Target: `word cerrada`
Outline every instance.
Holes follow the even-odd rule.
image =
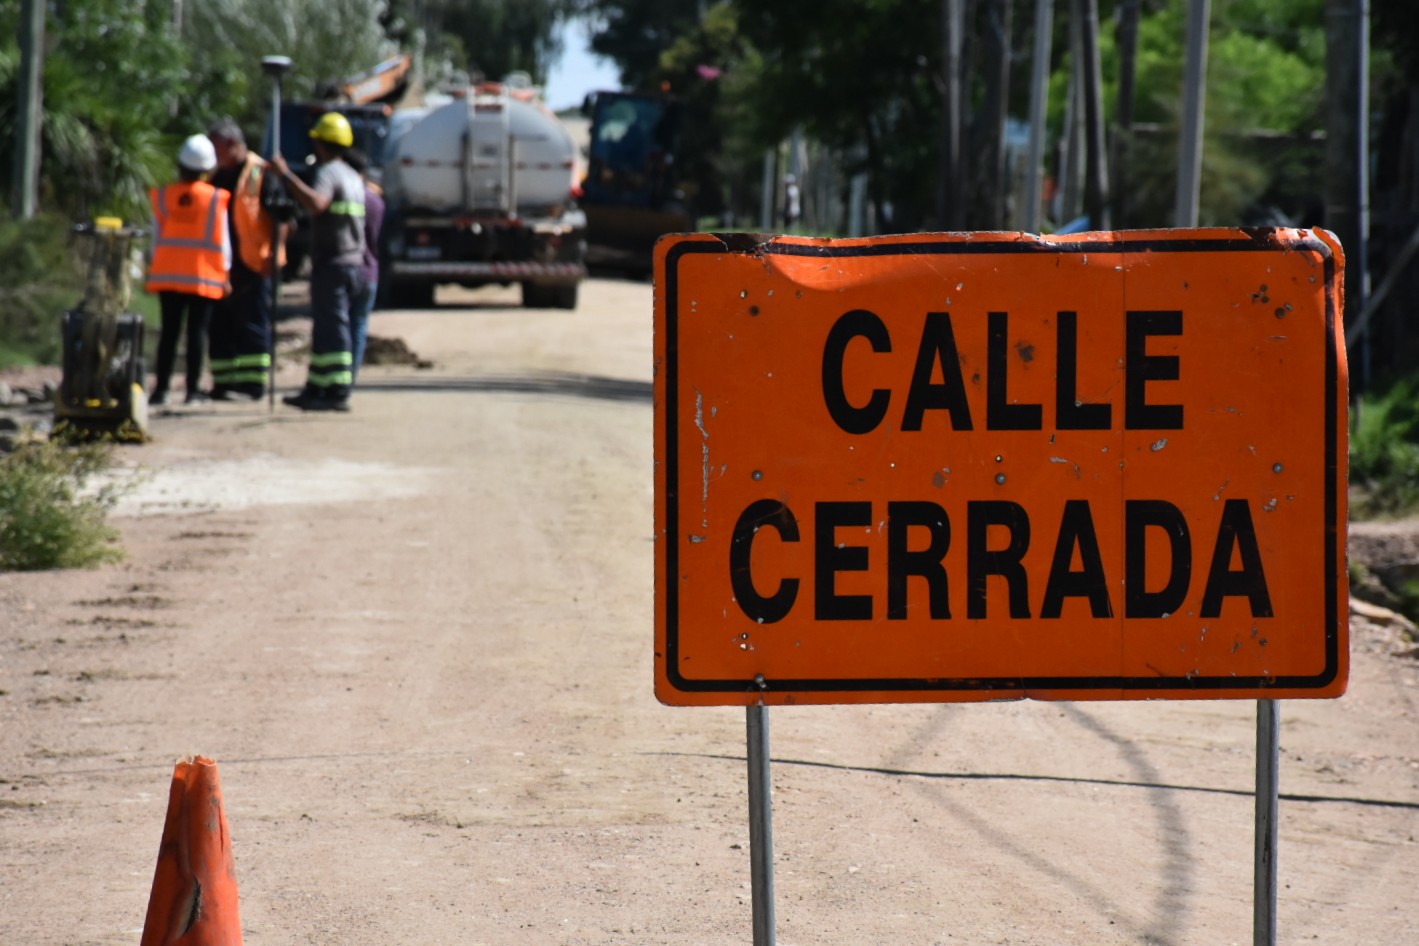
[[[1111,589],[1123,588],[1124,618],[1164,618],[1183,609],[1193,587],[1194,555],[1191,526],[1181,510],[1167,501],[1154,499],[1125,501],[1121,578],[1106,568],[1089,503],[1081,499],[1066,500],[1054,537],[1049,569],[1039,598],[1038,617],[1060,619],[1067,598],[1083,599],[1092,618],[1113,618],[1116,612]],[[1031,519],[1024,507],[1010,500],[967,501],[965,550],[954,554],[958,576],[964,570],[967,619],[986,619],[988,578],[997,577],[1008,585],[1009,618],[1032,618],[1030,577],[1024,561],[1034,539]],[[908,583],[914,578],[926,583],[928,614],[932,620],[952,619],[947,561],[952,551],[952,522],[943,506],[929,501],[887,501],[883,555],[887,620],[908,618]],[[869,571],[873,547],[846,543],[841,534],[870,530],[876,510],[869,501],[814,503],[812,544],[813,620],[871,621],[878,617],[873,595],[838,593],[837,580],[841,573]],[[754,577],[752,563],[754,544],[767,529],[787,544],[803,540],[798,516],[780,500],[764,499],[751,503],[736,520],[729,553],[730,580],[737,604],[750,619],[767,624],[785,619],[797,603],[802,579],[795,575]],[[1253,618],[1274,615],[1249,503],[1243,499],[1227,499],[1211,536],[1211,552],[1197,612],[1203,618],[1219,617],[1226,597],[1246,598]],[[1162,587],[1148,588],[1148,529],[1165,535],[1169,554],[1168,577]]]

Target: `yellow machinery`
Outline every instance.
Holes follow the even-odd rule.
[[[144,390],[144,323],[141,315],[128,312],[133,278],[141,272],[141,230],[125,226],[118,218],[100,217],[93,224],[76,226],[77,259],[85,293],[76,308],[62,314],[63,377],[55,399],[55,434],[74,440],[110,439],[141,443],[147,439],[147,401]]]

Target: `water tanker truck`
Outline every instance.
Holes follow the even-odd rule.
[[[431,306],[437,284],[520,284],[525,307],[575,309],[579,284],[585,277],[586,217],[573,200],[578,170],[578,148],[566,128],[529,88],[513,83],[483,83],[439,106],[396,110],[392,117],[384,155],[383,184],[387,209],[381,240],[380,290],[386,305],[396,307]]]

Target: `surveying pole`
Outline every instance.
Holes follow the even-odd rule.
[[[270,311],[270,322],[268,338],[269,377],[268,388],[268,410],[273,413],[277,374],[276,347],[276,324],[278,312],[281,275],[281,220],[274,214],[272,218],[273,236],[273,245]],[[262,58],[262,71],[273,79],[272,89],[270,150],[269,159],[280,153],[282,80],[292,67],[292,60],[285,56],[273,55]]]

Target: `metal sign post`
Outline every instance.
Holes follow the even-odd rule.
[[[1277,854],[1279,800],[1279,701],[1263,699],[1257,701],[1257,748],[1255,794],[1254,930],[1253,946],[1275,946],[1277,913]]]
[[[769,720],[767,707],[762,702],[746,707],[746,716],[752,908],[753,946],[773,946],[776,942],[774,896]]]

